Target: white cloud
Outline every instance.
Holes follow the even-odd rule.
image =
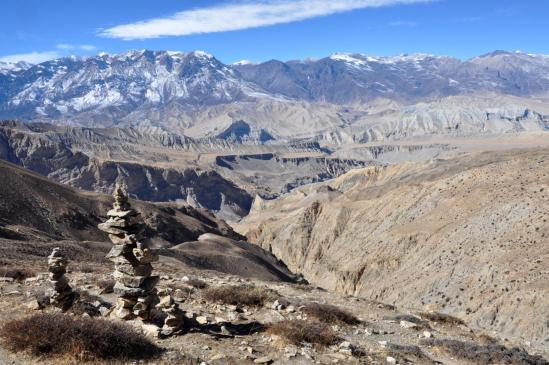
[[[92,51],[96,50],[96,47],[92,45],[81,45],[63,44],[57,44],[56,47],[57,49],[64,50],[72,50],[77,49],[85,51]]]
[[[79,48],[84,51],[92,51],[96,50],[96,47],[92,45],[80,45]]]
[[[57,58],[61,57],[57,52],[53,51],[47,51],[45,52],[35,52],[20,54],[16,54],[4,56],[0,56],[0,61],[3,62],[15,63],[20,61],[24,61],[32,64],[36,64]]]
[[[120,38],[128,40],[137,39],[157,38],[163,36],[183,36],[192,34],[231,31],[292,22],[364,8],[428,2],[432,0],[264,0],[256,3],[246,2],[234,2],[215,6],[182,11],[166,17],[150,19],[133,23],[120,25],[100,31],[100,35],[112,38]]]
[[[56,47],[58,49],[65,50],[69,50],[74,49],[74,46],[70,44],[57,44]]]

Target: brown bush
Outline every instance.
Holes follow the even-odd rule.
[[[196,278],[192,278],[185,282],[185,283],[190,286],[194,287],[196,289],[204,289],[208,287],[207,283],[204,281]]]
[[[468,361],[473,364],[498,364],[521,365],[525,364],[532,365],[548,365],[549,362],[544,359],[540,356],[531,355],[519,348],[508,348],[502,345],[494,344],[483,345],[472,342],[444,339],[427,339],[422,341],[423,345],[432,346],[456,358]]]
[[[319,321],[331,324],[346,324],[355,325],[360,323],[360,320],[352,314],[335,306],[331,305],[315,303],[310,303],[305,306],[301,311],[306,315]]]
[[[83,273],[96,273],[99,271],[96,266],[95,266],[91,264],[81,264],[72,270]]]
[[[227,286],[223,287],[216,287],[205,289],[203,292],[204,299],[211,302],[217,302],[230,305],[238,305],[261,306],[267,301],[274,300],[277,296],[275,291],[271,290],[247,286]]]
[[[402,344],[388,343],[386,346],[386,353],[397,359],[397,363],[407,364],[411,363],[412,364],[418,363],[425,364],[430,364],[434,362],[421,350],[421,348],[415,345]]]
[[[325,323],[305,321],[306,320],[285,320],[287,321],[278,322],[273,324],[268,328],[267,332],[271,334],[277,335],[283,338],[287,341],[293,344],[298,345],[302,343],[309,343],[322,346],[328,346],[337,343],[340,339],[335,334],[331,327]]]
[[[1,328],[0,337],[5,348],[13,352],[29,351],[33,355],[57,357],[67,357],[84,361],[126,359],[142,359],[154,357],[161,350],[143,336],[126,325],[114,323],[103,319],[83,318],[74,318],[70,316],[61,314],[50,314],[42,313],[25,318],[8,322]]]
[[[105,279],[97,281],[97,285],[100,290],[100,294],[108,294],[113,293],[114,289],[115,282],[114,279]]]
[[[446,314],[435,312],[423,312],[418,314],[420,315],[419,316],[424,319],[428,320],[432,322],[437,322],[445,324],[456,325],[461,325],[465,324],[464,321],[456,317]]]
[[[28,278],[37,276],[36,275],[36,274],[33,270],[26,268],[9,268],[5,270],[1,270],[0,273],[2,277],[11,278],[15,280],[16,281],[23,281]]]

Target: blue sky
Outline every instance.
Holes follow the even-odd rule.
[[[58,0],[5,0],[0,5],[0,60],[11,61],[22,59],[33,62],[69,55],[92,55],[100,52],[117,53],[132,49],[174,50],[187,51],[199,49],[207,51],[226,63],[247,59],[254,61],[318,58],[337,52],[361,53],[375,55],[392,55],[417,52],[454,56],[464,59],[499,49],[549,54],[549,0],[272,0],[251,1],[233,0],[107,0],[80,1]]]

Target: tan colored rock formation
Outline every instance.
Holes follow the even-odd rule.
[[[158,302],[155,286],[159,280],[158,276],[151,275],[153,269],[151,263],[159,259],[156,255],[139,240],[144,229],[139,213],[130,206],[127,195],[123,189],[119,186],[115,189],[113,209],[106,214],[110,218],[104,223],[99,224],[98,228],[107,233],[114,245],[106,257],[115,263],[115,270],[113,274],[115,281],[114,292],[120,296],[113,311],[114,316],[123,319],[131,319],[136,317],[142,320],[147,321],[151,319],[152,311]]]
[[[75,298],[75,294],[69,284],[68,278],[65,275],[68,262],[66,258],[62,253],[59,248],[54,248],[48,259],[49,280],[51,287],[47,294],[51,304],[63,309],[68,309],[72,304]]]
[[[249,238],[281,259],[295,272],[302,272],[310,282],[326,288],[370,298],[400,306],[443,311],[461,318],[471,325],[493,330],[502,335],[546,346],[549,332],[546,320],[549,316],[549,181],[549,149],[475,153],[452,159],[421,163],[405,163],[382,168],[357,169],[329,182],[302,187],[277,200],[262,202],[237,228]]]

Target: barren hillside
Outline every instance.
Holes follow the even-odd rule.
[[[464,319],[469,324],[493,330],[501,335],[521,339],[525,344],[547,349],[549,345],[549,328],[546,322],[549,312],[549,150],[545,149],[522,150],[476,153],[456,158],[425,163],[404,163],[383,168],[376,167],[354,170],[331,181],[303,187],[275,201],[255,201],[251,214],[236,228],[250,239],[282,259],[293,271],[303,273],[306,279],[325,288],[400,305],[446,312]]]

